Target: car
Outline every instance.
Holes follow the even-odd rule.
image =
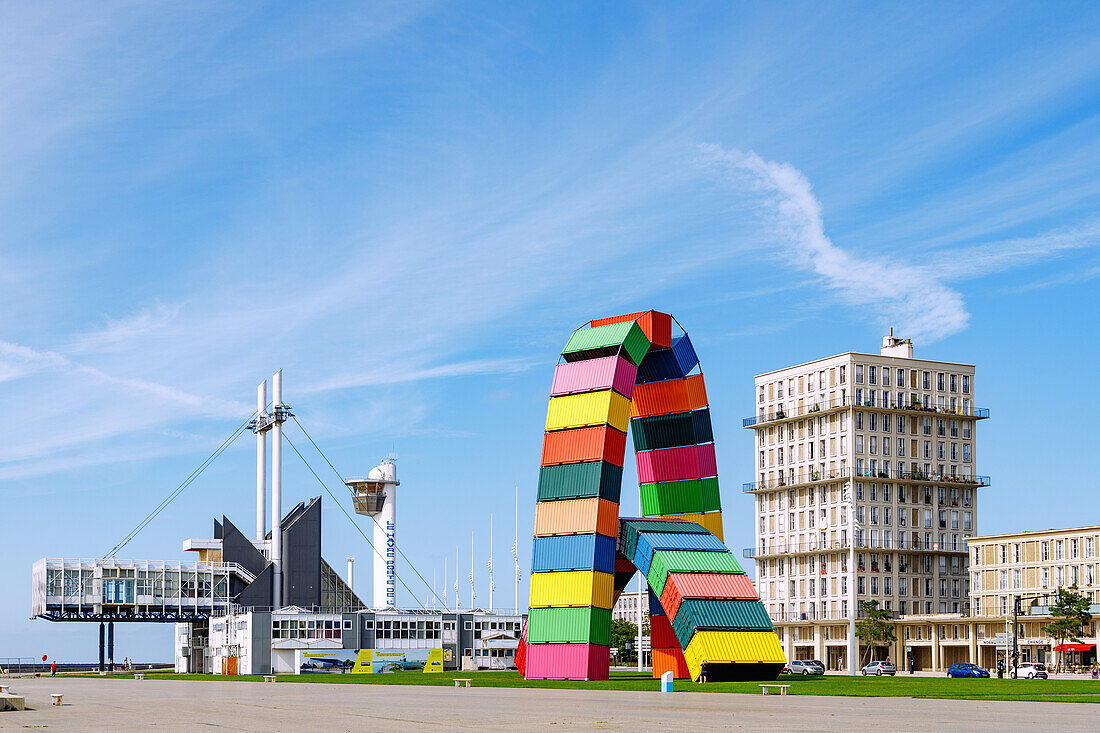
[[[1048,673],[1044,663],[1021,662],[1013,674],[1013,678],[1036,679],[1048,679]]]
[[[984,669],[973,663],[953,663],[947,671],[947,677],[952,678],[989,678],[990,674],[988,670]]]
[[[815,675],[823,675],[825,670],[823,664],[817,660],[792,660],[787,666],[786,674]]]
[[[872,661],[861,669],[861,673],[865,676],[869,674],[879,676],[887,674],[892,676],[896,674],[896,668],[892,662],[879,660],[877,661]]]

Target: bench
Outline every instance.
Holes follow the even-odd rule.
[[[472,678],[453,678],[455,688],[462,686],[460,683],[464,682],[466,688],[471,688]]]
[[[276,675],[264,675],[264,683],[276,683],[277,679]]]
[[[11,690],[10,685],[6,685],[0,684],[0,694],[5,694],[10,693]]]
[[[775,688],[779,688],[781,697],[787,695],[787,689],[791,686],[788,684],[762,684],[758,685],[762,688],[762,695],[769,695],[769,689]]]
[[[24,697],[15,695],[8,692],[0,693],[0,711],[21,711],[25,709],[25,701]]]
[[[137,680],[143,680],[144,678],[144,673],[134,673],[134,679]]]
[[[55,706],[60,706],[62,703],[62,693],[51,693],[52,703]]]

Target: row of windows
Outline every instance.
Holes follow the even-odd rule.
[[[872,385],[893,386],[914,389],[932,390],[933,374],[935,375],[936,390],[941,391],[960,392],[968,395],[971,390],[971,377],[967,374],[957,374],[924,370],[907,370],[899,367],[891,371],[891,367],[873,365],[856,364],[854,382],[863,385],[865,373],[867,378],[866,383]],[[906,380],[907,374],[909,378],[907,385]],[[894,380],[890,379],[893,374]]]
[[[839,557],[839,570],[846,573],[848,564],[848,553],[840,553],[831,555],[814,555],[787,559],[783,558],[766,559],[759,561],[758,566],[761,578],[784,575],[788,567],[791,575],[827,574],[827,562],[830,557],[834,572],[837,570]],[[935,566],[941,575],[949,573],[956,575],[967,572],[960,556],[952,556],[949,561],[946,555],[915,555],[897,554],[896,565],[899,572],[919,572],[932,573]],[[858,552],[856,556],[857,568],[858,572],[866,572],[868,568],[873,572],[892,572],[895,565],[895,555],[891,553],[870,553]],[[934,561],[933,557],[938,557],[938,561]]]
[[[821,505],[829,501],[835,503],[839,500],[847,500],[847,492],[840,493],[835,486],[830,492],[825,485],[817,488],[795,489],[759,496],[758,512],[773,511],[778,504],[778,510],[783,511],[785,507],[785,497],[791,509],[813,506],[815,502],[815,493]],[[919,504],[923,496],[923,504],[932,505],[934,495],[939,506],[957,506],[970,507],[974,490],[969,488],[947,487],[935,487],[910,485],[907,492],[905,484],[898,484],[895,489],[898,504],[907,503],[907,494],[910,503]],[[891,503],[894,492],[894,485],[889,483],[855,482],[855,498],[859,501],[879,501]],[[841,524],[846,524],[843,513],[846,507],[841,507],[842,516]]]
[[[1044,588],[1061,587],[1071,585],[1093,586],[1097,577],[1095,564],[1085,564],[1083,565],[1058,566],[1050,567],[1039,568],[1039,584]],[[1023,580],[1023,571],[1017,568],[1010,571],[1001,569],[996,575],[996,588],[989,588],[985,590],[993,590],[1020,589],[1024,587]],[[974,587],[977,591],[982,589],[981,572],[974,572]]]
[[[1068,550],[1068,559],[1076,559],[1080,557],[1096,557],[1096,544],[1094,536],[1084,538],[1076,538],[1039,541],[1040,554],[1038,559],[1044,561],[1051,560],[1052,550],[1054,559],[1059,560],[1066,559]],[[1017,563],[1023,561],[1022,542],[1014,543],[1001,543],[997,547],[1001,563],[1013,562]],[[980,545],[973,548],[975,565],[982,565],[981,556],[982,548],[989,545]]]
[[[819,389],[826,390],[826,379],[828,375],[828,387],[835,387],[838,383],[842,385],[846,383],[846,365],[842,365],[826,370],[820,370],[786,380],[780,380],[764,385],[758,385],[758,402],[762,403],[766,400],[783,399],[786,393],[792,396],[799,394],[811,393]]]
[[[896,579],[897,596],[937,598],[965,598],[969,592],[968,582],[964,579],[954,578],[941,578],[937,581],[929,577],[922,578],[901,576]],[[829,595],[838,596],[847,595],[848,591],[847,575],[839,578],[823,579],[818,583],[812,578],[807,581],[788,580],[787,585],[790,599],[819,597]],[[870,576],[858,575],[856,579],[856,594],[860,596],[894,596],[894,576]],[[779,595],[775,595],[775,582],[769,582],[766,589],[761,588],[763,600],[783,600],[783,583],[778,583]]]

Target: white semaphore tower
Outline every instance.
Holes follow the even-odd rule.
[[[396,464],[393,459],[384,459],[378,466],[371,470],[367,477],[346,478],[345,482],[352,490],[355,511],[359,514],[371,517],[374,523],[374,539],[375,557],[373,577],[373,593],[372,608],[379,610],[396,609],[396,561],[397,551],[396,528],[396,488],[399,484],[397,477]]]

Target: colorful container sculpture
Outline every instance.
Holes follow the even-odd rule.
[[[671,671],[676,678],[697,678],[705,660],[709,679],[776,679],[786,661],[767,612],[737,560],[724,546],[713,432],[703,376],[696,372],[700,363],[688,335],[672,336],[673,317],[653,310],[592,321],[571,335],[555,370],[546,423],[536,509],[534,558],[531,578],[531,610],[516,663],[527,679],[608,679],[611,607],[636,572],[644,573],[648,582],[654,678]],[[618,518],[622,471],[628,426],[635,446],[643,518]]]

